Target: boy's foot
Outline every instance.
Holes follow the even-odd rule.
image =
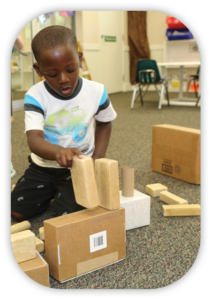
[[[11,178],[13,178],[16,174],[16,172],[14,168],[13,167],[12,162],[11,164]]]

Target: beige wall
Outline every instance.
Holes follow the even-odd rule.
[[[83,42],[85,43],[92,44],[99,43],[99,12],[97,11],[86,11],[83,15],[83,23],[84,21],[83,28]],[[88,26],[86,25],[89,24]]]
[[[148,11],[147,14],[147,33],[149,44],[150,45],[158,45],[163,44],[166,39],[166,35],[165,37],[167,27],[166,20],[166,18],[167,14],[161,12],[153,11]]]
[[[124,11],[124,44],[127,45],[128,45],[128,22],[127,11]]]
[[[77,11],[76,14],[76,33],[78,41],[83,44],[83,43],[90,44],[98,44],[99,42],[99,12],[97,11]]]

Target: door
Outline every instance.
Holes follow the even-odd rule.
[[[122,59],[123,40],[122,27],[122,17],[123,11],[99,11],[99,22],[100,44],[100,82],[104,84],[108,92],[108,93],[112,93],[121,92],[123,89]]]

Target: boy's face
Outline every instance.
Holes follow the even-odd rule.
[[[57,48],[45,50],[40,54],[39,59],[39,63],[34,63],[33,66],[37,73],[40,77],[44,77],[49,85],[55,92],[64,97],[68,97],[72,95],[76,88],[78,83],[79,67],[81,67],[82,59],[82,52],[78,52],[73,46],[69,45],[65,45]]]

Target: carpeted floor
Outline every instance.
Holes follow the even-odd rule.
[[[122,261],[80,277],[61,284],[50,275],[50,287],[57,289],[154,289],[166,286],[176,281],[186,274],[195,261],[200,245],[200,217],[172,217],[166,218],[162,216],[162,203],[158,197],[151,199],[150,225],[132,230],[126,231],[127,251],[126,258]],[[194,107],[163,106],[161,110],[157,109],[158,101],[147,101],[142,108],[140,102],[136,102],[132,111],[130,108],[131,92],[111,94],[110,98],[118,116],[113,123],[112,135],[106,157],[119,161],[119,175],[121,175],[121,167],[125,165],[133,166],[135,170],[135,189],[145,193],[145,185],[153,183],[160,183],[166,185],[172,193],[186,199],[193,204],[200,204],[200,185],[194,185],[151,171],[152,126],[156,124],[170,124],[193,128],[200,129],[200,108]],[[27,157],[30,153],[24,132],[24,111],[15,111],[12,126],[12,132],[13,164],[17,174],[10,182],[14,184],[28,166]],[[39,228],[43,226],[43,220],[52,218],[52,211],[51,206],[44,214],[30,220],[32,226],[31,230],[38,236]],[[40,254],[45,258],[45,251]],[[120,189],[121,187],[121,176],[120,177]],[[12,224],[17,223],[12,220]]]

